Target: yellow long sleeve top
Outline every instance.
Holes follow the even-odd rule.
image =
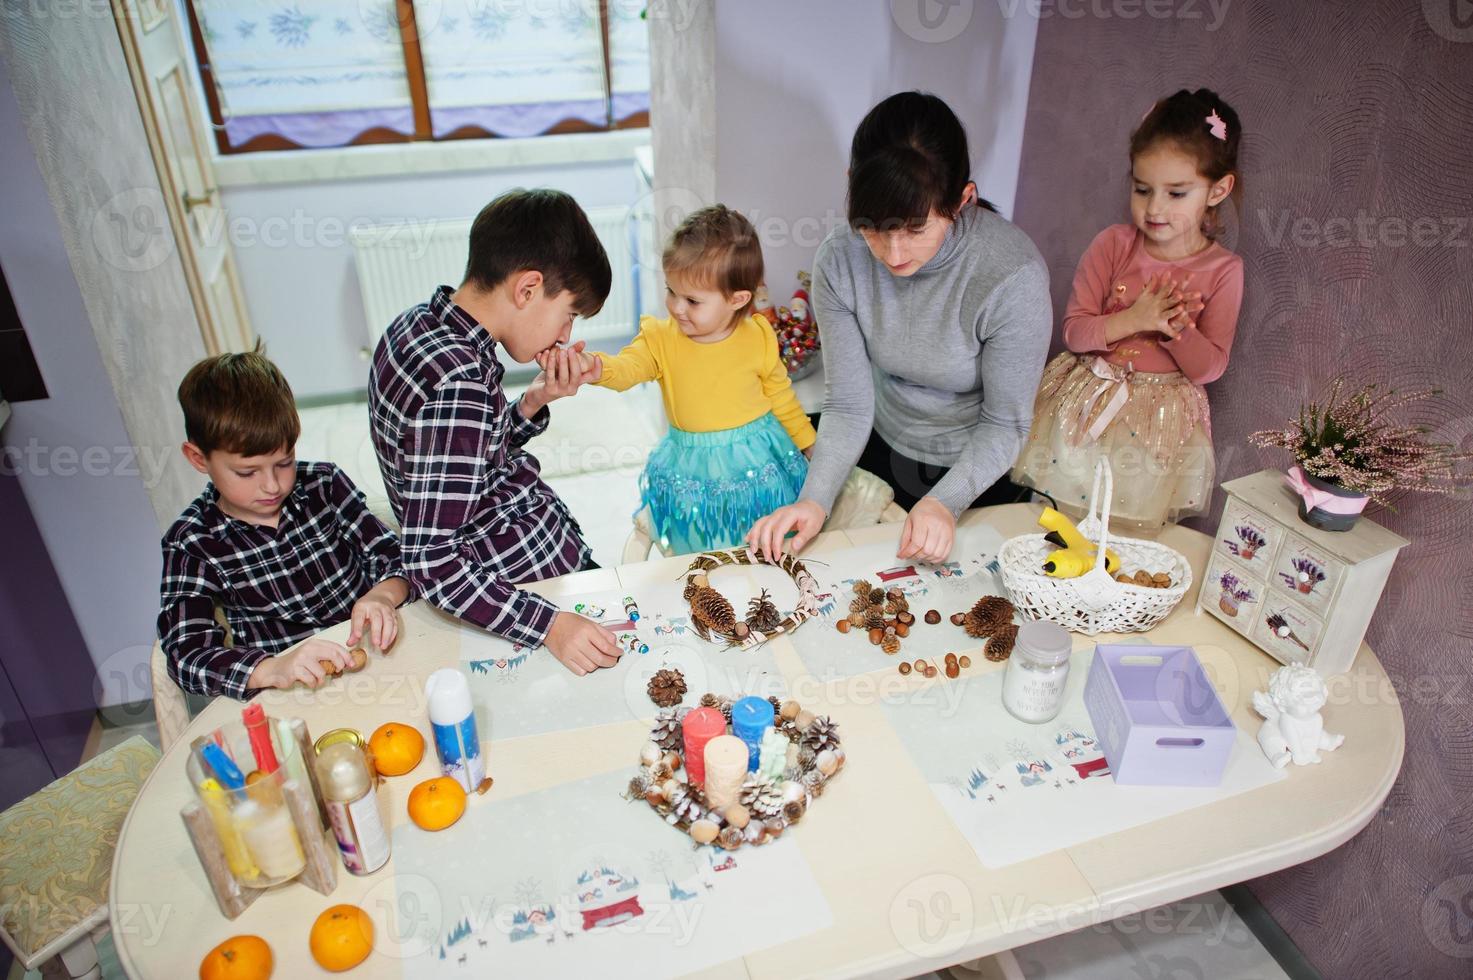
[[[645,381],[658,381],[670,425],[688,432],[708,432],[740,427],[772,412],[801,451],[814,443],[817,434],[798,401],[780,357],[775,334],[764,318],[755,314],[740,321],[729,336],[715,343],[700,343],[687,337],[673,318],[642,317],[638,336],[617,355],[597,354],[602,362],[602,374],[596,385],[620,392]]]

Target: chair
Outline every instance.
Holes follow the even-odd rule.
[[[161,747],[166,751],[186,728],[192,716],[189,704],[189,697],[169,676],[167,668],[167,657],[160,642],[156,641],[150,656],[150,671],[153,703]],[[217,604],[215,608],[215,618],[225,631],[225,643],[230,646],[232,642],[231,630],[223,609]]]
[[[846,480],[824,525],[824,531],[864,527],[876,524],[903,521],[909,512],[894,502],[894,492],[890,486],[874,474],[856,467]],[[652,547],[667,557],[671,554],[656,543],[647,507],[636,514],[632,531],[626,542],[621,563],[628,564],[644,561],[648,558]]]
[[[143,783],[160,759],[160,752],[140,736],[134,736],[99,755],[0,814],[0,937],[26,971],[40,967],[44,976],[94,980],[101,976],[93,937],[106,929],[112,856],[123,822]]]
[[[150,657],[150,670],[152,689],[152,697],[157,727],[162,748],[167,750],[185,730],[191,718],[185,693],[167,673],[167,658],[160,641],[155,642]]]

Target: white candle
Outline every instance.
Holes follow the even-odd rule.
[[[284,806],[263,805],[254,801],[246,801],[235,810],[235,819],[251,855],[264,877],[271,879],[289,878],[301,872],[305,865],[305,858],[289,810]]]
[[[737,801],[739,793],[747,775],[749,749],[745,742],[733,735],[720,735],[707,742],[704,752],[705,776],[705,789],[707,801],[713,809],[720,810]]]

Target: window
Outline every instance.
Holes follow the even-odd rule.
[[[644,1],[631,0],[184,0],[214,131],[221,154],[343,145],[587,132],[648,126],[649,63]]]

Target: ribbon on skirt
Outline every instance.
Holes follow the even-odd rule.
[[[1090,395],[1081,408],[1078,423],[1071,444],[1078,446],[1087,434],[1089,441],[1097,441],[1128,402],[1129,394],[1129,381],[1134,372],[1133,365],[1122,366],[1113,364],[1096,355],[1090,363],[1090,370],[1102,382]],[[1113,385],[1114,389],[1096,421],[1086,428],[1086,424],[1094,408],[1101,398]]]

